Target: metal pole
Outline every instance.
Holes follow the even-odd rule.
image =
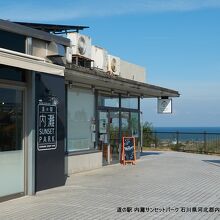
[[[157,146],[157,133],[155,131],[155,149]]]
[[[177,145],[179,144],[179,132],[177,131],[176,133]]]
[[[140,111],[141,117],[141,154],[143,151],[143,113],[144,112]]]
[[[204,133],[204,153],[207,153],[207,141],[206,137],[207,135],[205,130]]]

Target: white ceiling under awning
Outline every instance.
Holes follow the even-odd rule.
[[[53,64],[47,62],[43,59],[33,56],[25,54],[18,52],[16,52],[9,50],[1,48],[0,49],[0,64],[10,66],[24,69],[29,70],[40,72],[57,75],[62,76],[64,76],[64,71],[65,67]]]

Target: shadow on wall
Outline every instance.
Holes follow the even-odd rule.
[[[202,161],[213,165],[216,166],[220,167],[220,160],[202,160]]]
[[[155,155],[159,155],[163,153],[157,152],[142,152],[141,151],[140,156],[146,156]]]

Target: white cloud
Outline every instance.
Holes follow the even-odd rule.
[[[107,16],[113,16],[127,14],[141,13],[145,13],[185,11],[197,10],[209,8],[220,8],[220,0],[134,0],[123,0],[119,1],[115,0],[108,1],[110,0],[95,0],[91,1],[87,0],[77,0],[73,1],[67,0],[59,1],[44,1],[40,0],[36,1],[16,1],[10,0],[0,4],[0,8],[1,18],[6,19],[14,20],[37,21],[58,21],[75,19],[80,18],[100,17]]]

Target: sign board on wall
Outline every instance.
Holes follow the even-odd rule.
[[[163,114],[171,114],[172,112],[172,99],[170,98],[165,98],[167,99],[162,98],[160,99],[158,99],[157,107],[158,109],[158,113]]]
[[[57,107],[58,106],[47,103],[39,103],[38,105],[37,124],[37,147],[38,151],[51,150],[55,150],[57,147]]]

